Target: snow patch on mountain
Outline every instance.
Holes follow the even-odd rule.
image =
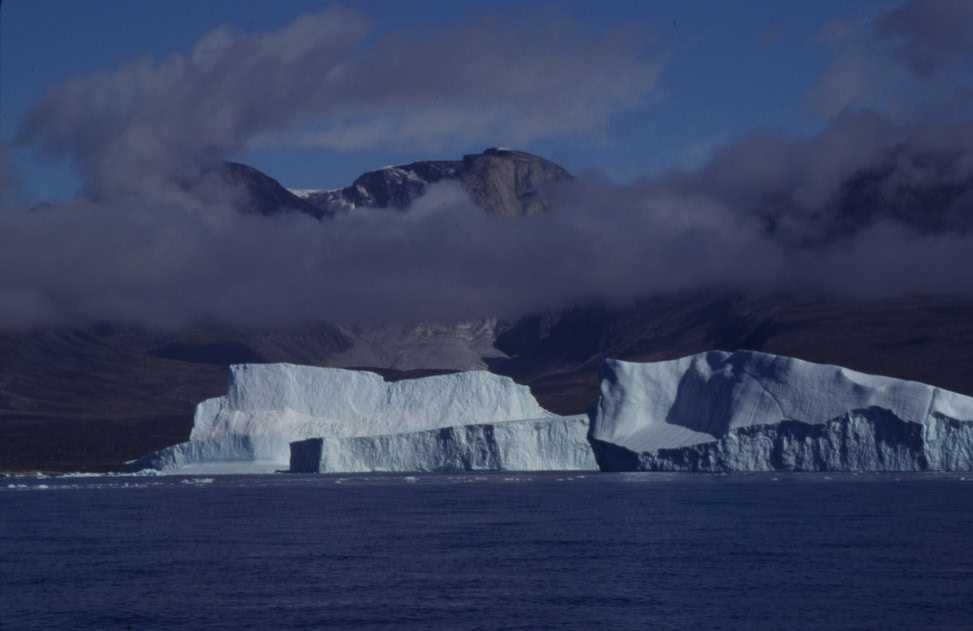
[[[324,192],[323,189],[300,189],[288,188],[287,190],[296,196],[303,199],[307,199],[322,192]]]

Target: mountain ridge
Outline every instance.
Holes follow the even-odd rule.
[[[716,289],[704,292],[671,294],[635,300],[625,306],[584,305],[498,322],[485,313],[483,322],[395,323],[382,327],[346,326],[326,320],[298,325],[250,328],[211,323],[172,332],[102,324],[23,331],[0,331],[0,469],[105,467],[186,438],[196,403],[223,390],[226,366],[243,361],[287,362],[311,365],[367,368],[393,378],[485,367],[528,385],[545,408],[564,415],[584,411],[597,395],[597,369],[605,357],[634,361],[657,361],[708,350],[751,349],[844,366],[859,371],[924,382],[973,395],[973,300],[961,297],[911,296],[880,300],[769,293],[754,295]],[[404,212],[434,181],[458,182],[485,211],[514,217],[548,210],[545,187],[572,179],[565,169],[536,155],[492,148],[457,161],[420,161],[370,172],[358,178],[375,207]],[[229,183],[243,190],[240,211],[268,215],[296,211],[324,220],[355,209],[333,210],[316,206],[257,169],[230,162],[223,172]],[[859,180],[849,179],[840,203],[848,206],[852,232],[886,211],[883,199],[905,195],[925,195],[894,172],[883,170]],[[929,206],[936,214],[927,225],[932,231],[963,229],[969,191],[932,187]]]
[[[466,154],[459,160],[428,160],[388,166],[363,173],[348,186],[334,189],[287,189],[276,179],[251,166],[235,162],[224,162],[223,175],[225,181],[244,190],[247,200],[240,206],[243,212],[271,215],[289,211],[300,212],[321,219],[362,208],[405,210],[433,184],[449,180],[460,184],[474,203],[488,213],[503,216],[523,216],[545,212],[549,207],[545,187],[574,179],[568,171],[556,163],[528,152],[492,147],[479,154]]]

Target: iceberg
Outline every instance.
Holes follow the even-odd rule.
[[[731,471],[787,470],[806,471],[940,471],[973,470],[973,398],[921,383],[865,374],[844,368],[751,351],[710,351],[670,361],[639,364],[608,359],[602,370],[600,398],[591,412],[590,439],[602,470]]]
[[[527,387],[490,372],[474,371],[392,382],[367,371],[274,364],[242,364],[231,367],[227,394],[198,404],[190,439],[129,463],[129,469],[184,473],[257,473],[287,470],[313,473],[585,470],[628,471],[973,471],[973,398],[925,384],[860,373],[845,368],[750,351],[712,351],[669,361],[642,364],[608,359],[602,369],[600,397],[587,416],[561,417],[542,409]]]
[[[597,463],[587,438],[589,424],[587,416],[576,416],[508,421],[486,424],[462,425],[433,430],[380,436],[342,438],[315,438],[291,443],[290,471],[300,473],[512,471],[597,470]]]
[[[189,440],[129,462],[129,469],[153,469],[166,471],[216,473],[271,472],[289,467],[291,442],[311,438],[339,438],[402,434],[452,427],[528,419],[557,418],[538,404],[528,388],[508,378],[480,370],[391,382],[376,374],[364,371],[279,364],[242,364],[231,366],[227,395],[202,401],[197,407]]]

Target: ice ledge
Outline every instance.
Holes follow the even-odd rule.
[[[418,432],[366,437],[336,438],[316,438],[290,443],[290,471],[298,473],[409,472],[512,471],[597,470],[597,463],[587,437],[589,421],[586,416],[543,418],[458,426]]]
[[[805,472],[872,471],[876,472],[973,471],[973,421],[960,421],[937,413],[925,423],[903,420],[885,408],[872,407],[853,411],[822,424],[788,420],[772,424],[748,426],[732,430],[717,440],[684,447],[638,452],[594,439],[592,443],[601,471],[682,471],[686,472],[795,471]]]

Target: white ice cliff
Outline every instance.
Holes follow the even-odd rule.
[[[973,470],[973,398],[920,383],[864,374],[839,367],[750,351],[728,352],[712,351],[669,361],[642,364],[610,360],[603,367],[600,397],[591,414],[591,439],[602,470],[671,470],[704,471],[758,470],[896,470]]]
[[[584,416],[507,421],[488,424],[468,425],[394,435],[342,438],[317,438],[291,443],[290,472],[426,472],[596,470],[597,464],[587,439],[588,419]]]
[[[231,367],[227,395],[201,402],[197,408],[189,441],[156,452],[129,464],[133,468],[147,468],[174,471],[255,472],[287,469],[290,458],[290,442],[311,438],[334,439],[394,435],[474,425],[487,425],[523,419],[559,419],[538,405],[527,386],[518,385],[509,378],[482,371],[474,371],[391,382],[371,372],[277,364],[244,364]],[[542,445],[532,458],[560,469],[548,454],[552,447]],[[512,452],[502,462],[522,462],[522,457]],[[508,439],[502,448],[509,451],[511,443]],[[409,439],[399,436],[396,445]],[[566,457],[574,464],[573,452]],[[382,465],[373,459],[376,469]],[[572,437],[579,433],[575,426]]]
[[[392,382],[370,372],[280,364],[231,366],[228,394],[199,403],[189,441],[158,451],[130,464],[132,468],[184,472],[261,472],[288,469],[299,472],[560,470],[758,471],[763,470],[832,471],[973,471],[973,398],[928,385],[861,373],[842,368],[749,351],[729,352],[712,351],[669,361],[642,364],[608,360],[603,369],[600,397],[588,417],[557,417],[540,407],[527,387],[488,372],[476,371]]]

